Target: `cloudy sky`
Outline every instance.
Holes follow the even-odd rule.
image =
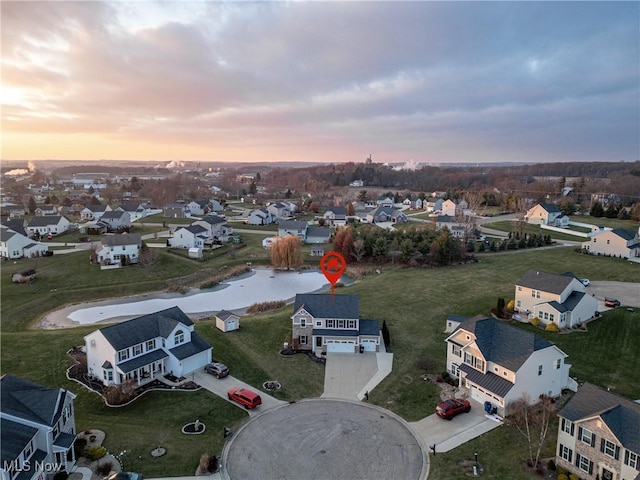
[[[599,161],[632,161],[640,158],[640,2],[334,2],[44,1],[1,1],[2,79],[2,158],[6,160],[56,159],[86,159],[362,162],[370,153],[376,162]]]

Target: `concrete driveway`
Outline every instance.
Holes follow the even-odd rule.
[[[232,388],[237,386],[246,388],[260,394],[262,401],[262,405],[252,410],[247,410],[248,414],[252,417],[257,415],[265,411],[287,403],[277,399],[252,386],[237,379],[230,375],[226,377],[219,379],[212,375],[206,373],[202,370],[193,373],[193,378],[196,383],[215,394],[228,401],[239,408],[245,408],[236,402],[230,401],[227,396],[227,391]]]
[[[487,417],[482,404],[471,400],[472,407],[469,413],[460,414],[450,420],[446,420],[438,417],[435,413],[416,422],[410,422],[409,424],[417,435],[421,438],[430,449],[435,443],[436,447],[436,454],[439,452],[447,452],[495,428],[503,424],[501,421]]]
[[[591,281],[591,284],[584,289],[588,294],[592,294],[600,300],[598,311],[608,310],[609,308],[604,306],[604,297],[611,297],[619,300],[622,306],[640,307],[640,283],[605,281]]]
[[[372,352],[366,352],[361,354],[343,353],[327,353],[325,371],[324,392],[320,397],[350,400],[362,400],[365,396],[365,392],[373,390],[392,370],[393,354],[384,352],[380,353]]]

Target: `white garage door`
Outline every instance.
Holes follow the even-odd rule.
[[[227,327],[227,331],[232,331],[238,329],[237,320],[233,319],[229,319],[228,321],[227,319],[227,324],[226,329]]]
[[[349,340],[327,340],[327,352],[342,353],[353,353],[355,350],[355,341]]]
[[[377,351],[376,350],[376,341],[374,340],[361,340],[361,344],[364,348],[364,351],[373,352]]]

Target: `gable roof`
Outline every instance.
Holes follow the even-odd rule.
[[[354,295],[309,294],[297,294],[295,298],[294,307],[294,314],[303,308],[311,315],[315,318],[356,319],[359,319],[359,298]]]
[[[225,310],[221,310],[215,314],[216,317],[222,320],[226,320],[231,317],[234,317],[239,318],[238,315],[237,315],[232,312]]]
[[[22,235],[27,236],[27,234],[24,227],[25,223],[23,219],[9,219],[3,217],[1,224],[17,233]]]
[[[329,228],[321,227],[309,226],[307,230],[307,237],[324,238],[328,240],[329,239],[331,235],[331,231]]]
[[[623,446],[637,454],[640,454],[640,405],[628,399],[607,391],[590,383],[586,383],[581,386],[576,394],[570,399],[559,413],[559,415],[573,422],[584,420],[598,415],[606,424]]]
[[[622,238],[627,241],[632,240],[634,239],[636,235],[635,232],[626,229],[620,228],[616,228],[612,230],[612,233]]]
[[[6,373],[0,380],[1,409],[2,413],[40,424],[52,426],[57,422],[64,406],[64,399],[68,393],[75,399],[75,395],[61,388],[49,388]]]
[[[116,246],[137,245],[141,245],[141,234],[137,233],[125,233],[123,234],[119,234],[103,235],[101,239],[101,244],[108,246]]]
[[[336,215],[346,215],[346,207],[342,206],[331,206],[333,207],[328,207],[326,211],[328,212],[332,212]]]
[[[27,445],[39,431],[35,428],[4,418],[0,420],[1,447],[1,456],[0,460],[3,466],[7,463],[17,459]]]
[[[175,306],[168,309],[152,313],[123,322],[103,328],[99,330],[115,350],[120,350],[141,343],[147,340],[159,337],[167,338],[173,330],[178,324],[182,324],[188,327],[194,324],[189,318],[179,307]]]
[[[124,215],[128,215],[128,213],[123,210],[111,210],[109,211],[105,211],[101,218],[102,220],[113,219],[119,219],[123,217]]]
[[[206,228],[201,225],[195,224],[194,224],[187,226],[183,226],[176,228],[175,232],[173,233],[177,233],[180,230],[185,230],[195,235],[206,232],[207,230]]]
[[[278,225],[279,230],[305,230],[309,227],[308,223],[303,221],[289,220],[281,220]]]
[[[515,372],[520,368],[533,352],[554,346],[552,343],[534,334],[521,329],[501,322],[493,318],[482,318],[474,317],[461,323],[456,331],[460,329],[473,333],[476,338],[476,343],[486,361],[491,361]]]
[[[548,203],[541,203],[540,206],[549,213],[560,213],[561,211],[558,207],[557,205]]]
[[[211,215],[205,217],[198,221],[206,222],[207,223],[213,225],[226,222],[226,218],[223,217],[219,215]]]
[[[529,270],[520,280],[516,282],[516,286],[520,286],[557,294],[562,293],[571,282],[577,277],[569,272],[560,275],[556,274],[552,274],[534,270]]]
[[[46,226],[54,224],[58,224],[63,217],[61,216],[37,216],[32,218],[28,225],[30,227],[35,227]]]
[[[586,294],[585,292],[573,291],[562,304],[554,301],[549,302],[549,305],[556,309],[560,313],[569,311],[573,311],[575,308]]]

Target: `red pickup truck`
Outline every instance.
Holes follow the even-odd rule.
[[[471,408],[470,402],[465,399],[450,399],[444,401],[440,403],[436,406],[436,414],[440,417],[445,419],[450,420],[455,416],[461,413],[468,413]]]

